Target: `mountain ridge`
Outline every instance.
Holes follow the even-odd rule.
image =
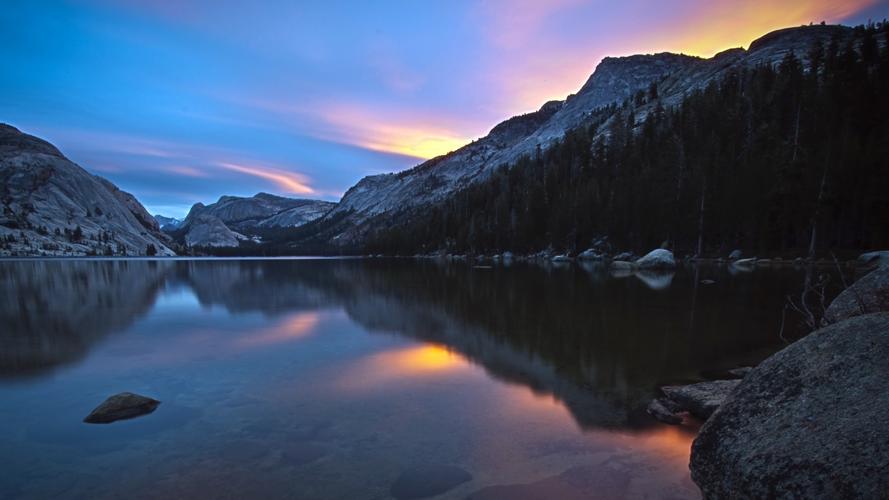
[[[133,195],[122,190],[106,179],[90,173],[67,158],[56,147],[44,140],[22,132],[11,125],[0,124],[0,225],[0,255],[175,255],[167,238],[161,234],[157,223]]]
[[[550,101],[536,111],[508,119],[494,126],[489,134],[447,154],[431,159],[405,171],[364,177],[346,192],[336,208],[320,219],[319,229],[326,232],[321,238],[340,248],[357,245],[375,228],[391,223],[396,214],[439,202],[456,192],[486,178],[497,166],[514,164],[520,157],[534,154],[539,149],[545,150],[563,137],[567,131],[590,122],[596,112],[625,101],[640,91],[647,91],[652,84],[656,85],[662,106],[676,105],[692,91],[703,88],[710,82],[734,68],[764,64],[777,65],[789,51],[803,58],[815,40],[823,43],[833,37],[844,38],[851,35],[853,28],[837,25],[813,25],[775,30],[753,41],[747,49],[737,48],[727,49],[707,59],[672,53],[642,54],[604,58],[577,93],[562,101]],[[640,120],[655,108],[642,106],[637,112]],[[536,124],[530,132],[515,125]],[[327,219],[331,222],[327,228],[322,227]],[[607,131],[607,120],[600,128]]]

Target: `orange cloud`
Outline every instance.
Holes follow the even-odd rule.
[[[216,165],[222,168],[250,175],[272,181],[280,188],[290,193],[301,194],[312,194],[316,191],[307,184],[308,179],[303,175],[283,170],[265,167],[249,166],[221,162]]]
[[[413,109],[404,109],[385,105],[363,104],[339,101],[297,105],[286,101],[251,100],[248,105],[276,114],[301,132],[322,140],[355,146],[381,152],[398,154],[425,160],[457,149],[470,142],[465,132],[457,131],[472,128],[485,129],[469,122],[470,117],[464,115],[450,115]]]
[[[647,42],[652,46],[646,51],[670,50],[705,57],[709,57],[727,48],[746,47],[755,39],[777,29],[824,21],[831,23],[839,22],[851,15],[875,4],[877,0],[784,0],[777,2],[770,0],[750,0],[739,2],[718,0],[704,3],[694,16],[669,31],[660,33]]]
[[[877,0],[711,0],[704,2],[678,2],[674,5],[647,3],[629,0],[609,18],[607,10],[595,3],[557,0],[533,5],[526,12],[495,1],[482,10],[481,22],[489,42],[503,51],[501,58],[506,64],[492,64],[482,77],[483,84],[499,90],[493,96],[503,96],[499,102],[504,117],[536,109],[547,100],[562,99],[580,88],[602,57],[666,51],[708,57],[728,48],[746,47],[755,39],[777,29],[819,22],[837,23],[875,4]],[[568,45],[554,32],[553,19],[557,15],[590,19],[588,33],[578,34]],[[653,12],[662,12],[663,21],[658,23],[638,20]]]

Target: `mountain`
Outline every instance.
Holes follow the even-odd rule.
[[[158,223],[159,227],[162,231],[171,231],[176,229],[182,224],[182,220],[157,214],[155,214],[154,217],[155,221]]]
[[[494,127],[488,135],[450,153],[427,161],[407,171],[366,177],[346,192],[338,206],[316,223],[319,233],[316,238],[340,247],[360,246],[371,232],[391,226],[400,218],[450,198],[455,193],[487,178],[501,165],[512,165],[522,158],[547,150],[564,138],[567,132],[583,127],[594,127],[605,135],[612,119],[620,112],[618,108],[627,103],[639,106],[634,112],[638,124],[658,106],[666,107],[679,105],[687,95],[736,70],[764,65],[778,65],[789,52],[805,57],[815,42],[825,43],[833,38],[843,41],[852,36],[853,28],[821,25],[785,29],[768,34],[753,42],[748,49],[730,49],[707,59],[669,53],[604,58],[578,92],[565,100],[548,102],[537,111],[512,118]],[[654,90],[658,93],[657,103],[638,102],[638,97]]]
[[[296,228],[322,217],[335,207],[337,203],[318,200],[296,199],[277,196],[266,193],[259,193],[252,197],[221,196],[216,203],[205,205],[201,203],[194,204],[186,218],[176,230],[188,246],[233,247],[250,238],[241,233],[254,234],[276,228]]]
[[[449,194],[444,201],[380,214],[367,220],[358,250],[367,253],[410,254],[435,252],[489,254],[505,251],[535,253],[545,249],[573,255],[593,246],[597,252],[644,251],[666,245],[681,256],[724,256],[739,248],[750,255],[790,257],[856,253],[889,245],[889,230],[885,223],[889,198],[889,176],[885,175],[889,145],[889,24],[853,28],[821,26],[778,31],[754,42],[749,50],[730,50],[664,78],[618,105],[602,109],[547,148],[498,167],[477,182]]]
[[[42,139],[23,133],[10,125],[0,124],[0,202],[2,209],[0,216],[0,255],[144,255],[148,254],[175,255],[155,220],[132,195],[121,190],[108,180],[91,174],[65,157],[57,148]]]

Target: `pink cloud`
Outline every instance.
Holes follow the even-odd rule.
[[[242,173],[271,181],[278,187],[286,192],[297,194],[315,194],[315,190],[308,185],[308,178],[301,174],[279,169],[266,167],[241,165],[232,163],[222,162],[216,164],[217,166],[229,170]]]

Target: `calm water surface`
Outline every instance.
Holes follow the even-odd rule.
[[[598,267],[517,265],[482,269],[463,264],[385,260],[1,260],[0,361],[0,498],[152,498],[187,497],[390,498],[393,482],[415,466],[448,465],[465,470],[473,477],[437,498],[696,498],[700,493],[688,477],[687,462],[695,428],[659,425],[644,414],[644,407],[661,383],[698,380],[703,372],[755,362],[782,345],[777,335],[785,296],[800,290],[804,272],[791,269],[732,274],[725,268],[686,269],[670,275],[612,276]],[[161,399],[162,405],[152,415],[108,425],[85,425],[81,419],[107,396],[126,390]]]

